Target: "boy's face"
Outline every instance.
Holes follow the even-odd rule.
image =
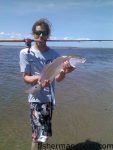
[[[41,26],[36,26],[36,29],[34,35],[34,39],[36,39],[40,41],[38,42],[42,42],[42,43],[47,41],[48,37],[47,31],[46,31],[45,27]]]

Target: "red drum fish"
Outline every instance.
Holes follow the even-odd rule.
[[[76,68],[76,65],[81,63],[85,63],[86,59],[84,58],[82,58],[78,56],[63,56],[59,57],[54,60],[53,61],[52,63],[48,64],[44,67],[42,71],[40,80],[37,84],[33,86],[25,92],[27,93],[34,94],[40,90],[41,88],[42,83],[46,80],[47,80],[51,83],[55,78],[61,71],[63,69],[63,65],[65,61],[68,61],[73,68]]]

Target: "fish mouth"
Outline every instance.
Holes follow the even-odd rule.
[[[69,61],[70,65],[74,68],[76,68],[76,65],[80,63],[82,63],[82,64],[86,62],[86,59],[85,58],[73,57],[69,59]]]

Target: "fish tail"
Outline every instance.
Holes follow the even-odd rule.
[[[25,93],[34,94],[39,91],[40,91],[41,87],[39,84],[37,84],[35,85],[27,90],[26,89]]]

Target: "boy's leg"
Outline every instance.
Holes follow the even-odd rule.
[[[32,140],[33,140],[32,144],[31,148],[32,146],[32,150],[37,150],[39,146],[40,149],[41,145],[40,147],[41,144],[38,145],[37,142],[40,143],[38,142],[42,143],[40,142],[46,142],[46,141],[48,137],[48,136],[52,136],[51,124],[52,112],[52,108],[50,103],[43,104],[35,103],[30,103],[30,108],[31,112],[30,116],[32,129]]]
[[[31,150],[41,150],[42,148],[42,143],[40,142],[32,142],[31,146]]]
[[[31,150],[38,150],[38,143],[34,142],[32,142],[31,146]]]
[[[38,150],[42,150],[42,143],[40,142],[38,142]]]

